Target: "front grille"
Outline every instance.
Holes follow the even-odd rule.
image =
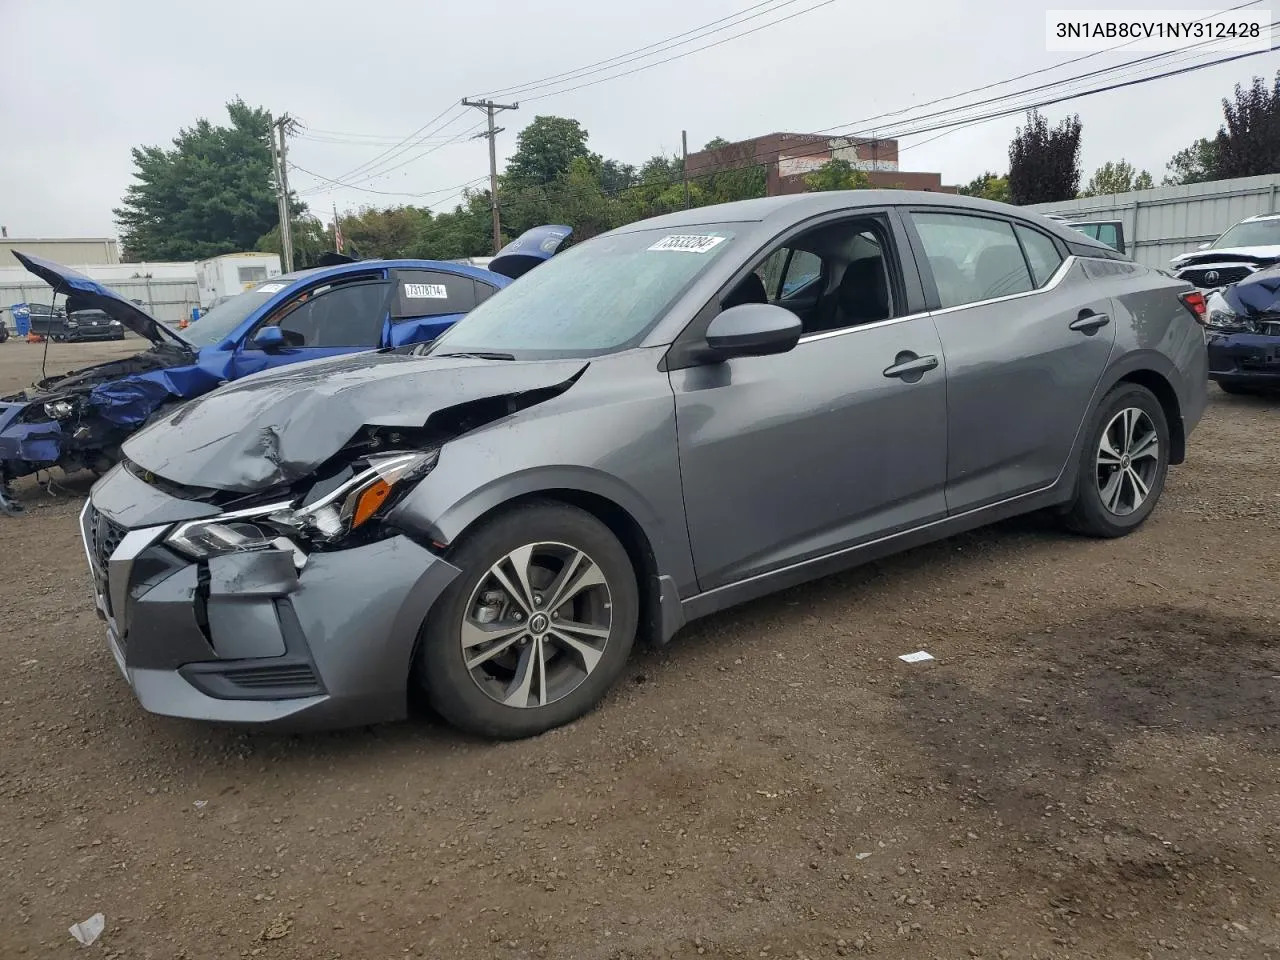
[[[277,689],[310,689],[316,687],[316,678],[311,665],[303,663],[247,667],[224,670],[221,675],[229,682],[238,687],[248,690]]]
[[[108,562],[128,531],[112,521],[90,504],[89,508],[88,525],[89,548],[99,572],[105,577],[108,571]]]
[[[1180,271],[1179,277],[1201,288],[1211,288],[1228,285],[1239,281],[1251,275],[1254,271],[1249,266],[1241,265],[1240,266],[1218,267],[1188,268]],[[1209,274],[1215,274],[1211,279]]]

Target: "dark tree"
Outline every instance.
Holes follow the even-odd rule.
[[[1262,78],[1256,76],[1248,88],[1236,85],[1233,99],[1223,99],[1225,123],[1215,140],[1216,158],[1215,174],[1217,179],[1262,175],[1280,171],[1280,70],[1270,88]]]
[[[1163,180],[1163,185],[1183,185],[1204,182],[1215,179],[1218,165],[1217,141],[1201,137],[1188,147],[1176,153],[1167,164],[1167,173]]]
[[[1010,170],[1008,176],[1011,203],[1021,205],[1076,199],[1080,181],[1079,155],[1080,151],[1081,124],[1077,115],[1065,118],[1052,129],[1044,116],[1033,110],[1028,113],[1026,127],[1019,127],[1009,149]]]

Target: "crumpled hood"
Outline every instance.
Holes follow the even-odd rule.
[[[1223,295],[1233,311],[1242,316],[1252,316],[1280,314],[1280,266],[1259,271],[1223,290]]]
[[[1264,264],[1280,261],[1280,245],[1257,246],[1207,249],[1186,253],[1173,257],[1170,262],[1175,270],[1198,264],[1242,262],[1254,264]]]
[[[26,269],[74,301],[67,313],[88,308],[99,309],[131,331],[155,344],[170,343],[190,345],[184,338],[133,303],[94,280],[67,267],[34,255],[13,251],[14,255]]]
[[[337,453],[365,426],[422,428],[432,414],[468,402],[557,387],[575,379],[589,363],[583,360],[531,361],[497,361],[375,352],[302,363],[260,373],[229,384],[190,403],[132,436],[122,447],[126,458],[159,476],[182,485],[248,493],[303,479]]]

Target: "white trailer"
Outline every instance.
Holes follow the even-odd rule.
[[[281,264],[279,255],[264,253],[233,253],[196,262],[196,277],[201,309],[208,309],[217,299],[236,295],[259,283],[281,275]]]

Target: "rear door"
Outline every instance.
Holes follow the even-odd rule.
[[[389,323],[383,339],[390,347],[429,342],[435,339],[475,306],[496,291],[493,286],[465,275],[435,270],[411,269],[392,270],[393,289]]]
[[[389,283],[380,271],[363,274],[351,274],[325,280],[304,289],[267,314],[249,333],[237,348],[231,372],[236,377],[287,364],[377,348],[382,345],[388,318]],[[266,326],[279,326],[286,342],[286,346],[267,351],[255,346],[254,337]]]
[[[947,505],[953,515],[1051,485],[1063,470],[1113,346],[1116,331],[1110,298],[1099,296],[1080,263],[1053,236],[1017,219],[937,208],[917,208],[906,218],[947,365]]]

